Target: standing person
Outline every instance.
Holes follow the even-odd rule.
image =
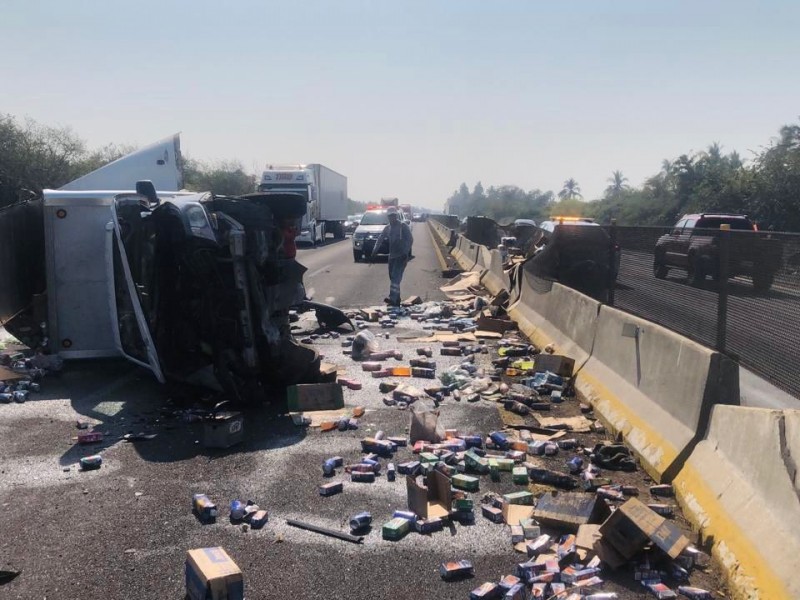
[[[400,285],[409,257],[413,242],[413,237],[409,226],[400,220],[397,207],[391,207],[387,210],[389,223],[381,233],[374,246],[372,254],[373,258],[385,239],[389,241],[389,250],[388,267],[390,283],[390,289],[389,296],[384,300],[388,305],[399,306],[401,300],[400,291]]]

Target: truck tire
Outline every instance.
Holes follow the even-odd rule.
[[[659,279],[664,279],[668,276],[669,268],[665,264],[661,262],[656,259],[654,262],[653,268],[654,276]]]
[[[687,276],[691,285],[697,287],[702,287],[704,284],[706,276],[702,258],[695,255],[690,255],[689,257],[687,269]]]
[[[340,240],[345,238],[345,236],[344,227],[342,223],[336,223],[334,226],[334,239]]]
[[[768,292],[774,281],[774,273],[761,271],[753,274],[752,278],[754,290],[760,293]]]
[[[363,253],[355,250],[353,250],[354,263],[355,262],[357,263],[361,261],[363,257]]]

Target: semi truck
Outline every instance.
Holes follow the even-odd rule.
[[[301,222],[296,240],[314,245],[324,242],[327,234],[331,233],[335,239],[343,239],[345,235],[345,222],[347,218],[348,198],[346,177],[321,164],[308,164],[306,165],[270,165],[263,171],[257,191],[264,193],[299,193],[305,197],[308,205],[306,213]]]

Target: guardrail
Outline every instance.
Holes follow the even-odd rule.
[[[800,411],[742,408],[739,404],[738,364],[729,357],[662,326],[601,303],[573,289],[535,277],[522,266],[504,272],[496,252],[460,236],[452,254],[472,270],[481,271],[481,280],[493,294],[507,288],[513,301],[508,310],[523,332],[538,346],[553,344],[556,352],[576,358],[575,387],[580,396],[591,402],[600,418],[614,431],[622,434],[640,458],[643,466],[656,481],[671,481],[687,517],[712,544],[712,551],[724,568],[737,597],[779,599],[800,598],[800,580],[796,577],[797,557],[800,553],[800,487],[797,458],[800,454]]]

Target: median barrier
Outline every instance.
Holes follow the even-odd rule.
[[[576,389],[590,401],[606,423],[617,432],[621,432],[640,457],[643,467],[656,481],[671,481],[705,430],[713,404],[739,404],[738,365],[728,358],[665,328],[603,304],[598,313],[591,356],[576,378]]]
[[[543,347],[553,343],[556,354],[563,354],[574,358],[577,369],[589,359],[592,349],[598,312],[600,308],[600,302],[560,284],[535,278],[522,268],[516,272],[521,275],[519,299],[509,306],[508,313],[518,324],[521,331],[538,346]]]
[[[800,411],[726,406],[714,406],[707,435],[697,445],[674,481],[675,491],[687,517],[700,531],[704,539],[713,544],[712,552],[726,571],[736,598],[772,600],[800,598],[800,481],[798,477],[798,464],[800,460]]]
[[[476,255],[476,265],[481,271],[485,271],[489,269],[491,264],[491,250],[485,246],[481,245],[478,245]]]
[[[462,235],[459,235],[456,245],[452,251],[452,255],[464,271],[472,271],[476,263],[477,251],[477,245],[466,238]]]
[[[483,275],[481,282],[493,295],[497,295],[500,291],[505,290],[510,291],[511,284],[508,276],[503,269],[503,265],[502,256],[499,250],[496,249],[489,251],[488,262],[485,273]]]

